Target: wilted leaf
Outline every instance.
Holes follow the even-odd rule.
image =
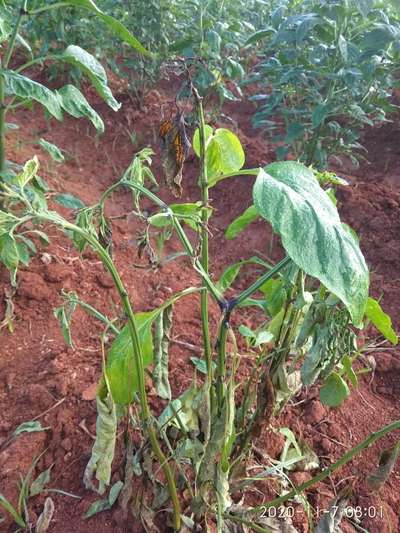
[[[93,446],[91,457],[85,469],[83,480],[86,488],[97,492],[103,494],[107,485],[109,485],[111,477],[111,468],[114,455],[116,438],[117,424],[116,407],[109,394],[103,401],[98,395],[96,399],[98,414],[96,424],[96,439]],[[97,488],[93,482],[93,477],[94,473],[99,483]]]
[[[153,378],[155,387],[158,394],[161,398],[171,400],[171,389],[169,381],[169,353],[168,355],[170,335],[172,324],[172,320],[173,306],[171,305],[161,311],[154,322],[154,363]]]
[[[367,477],[367,482],[370,487],[375,490],[379,490],[382,486],[388,479],[394,468],[398,458],[400,451],[400,441],[398,441],[396,445],[389,449],[384,451],[381,455],[378,469]]]
[[[37,533],[45,533],[49,527],[54,514],[55,508],[53,500],[49,497],[47,497],[44,504],[44,508],[42,512],[37,521],[35,531]]]

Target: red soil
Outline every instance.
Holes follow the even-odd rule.
[[[51,245],[36,256],[28,268],[22,268],[15,298],[15,332],[1,331],[0,360],[0,446],[20,423],[37,417],[49,431],[22,435],[0,452],[0,491],[15,503],[17,498],[16,482],[26,473],[35,457],[44,452],[36,468],[36,474],[53,464],[51,486],[80,496],[76,499],[54,493],[55,515],[49,531],[60,533],[121,532],[142,530],[132,517],[126,522],[117,508],[84,521],[82,516],[98,496],[84,489],[81,479],[94,441],[81,427],[83,421],[90,433],[95,434],[96,411],[92,393],[101,371],[99,336],[101,325],[80,310],[76,311],[72,331],[76,349],[72,350],[65,345],[52,309],[61,303],[60,290],[76,290],[80,297],[111,317],[121,313],[121,305],[108,277],[96,256],[90,250],[80,259],[69,241],[50,226]],[[121,96],[124,105],[117,115],[100,103],[96,106],[106,123],[106,135],[96,140],[89,124],[66,117],[63,123],[46,122],[38,108],[33,112],[18,112],[13,119],[21,128],[9,134],[9,159],[23,162],[37,152],[41,162],[41,174],[55,191],[70,192],[88,204],[95,203],[104,189],[118,178],[140,148],[151,145],[157,150],[157,130],[160,119],[160,100],[166,100],[167,90],[162,88],[147,95],[145,109],[138,111],[126,97]],[[366,132],[365,142],[370,150],[371,164],[354,173],[351,186],[339,192],[339,207],[344,219],[359,232],[362,247],[372,271],[372,294],[383,295],[382,306],[390,313],[397,329],[400,317],[399,255],[400,251],[400,152],[392,140],[397,124]],[[374,430],[399,417],[400,367],[399,350],[374,352],[378,368],[371,386],[369,374],[341,408],[328,410],[319,404],[317,390],[311,390],[300,404],[290,408],[273,424],[289,426],[297,436],[303,436],[322,458],[322,465],[328,465]],[[198,278],[184,259],[168,263],[156,272],[135,269],[132,264],[138,262],[134,241],[139,224],[129,217],[113,223],[116,262],[137,311],[153,309],[174,291],[200,283]],[[373,533],[400,531],[398,514],[400,483],[399,465],[378,495],[370,493],[362,481],[376,467],[380,452],[396,441],[393,434],[369,449],[308,494],[311,503],[321,509],[327,506],[336,489],[340,490],[348,480],[358,476],[353,505],[383,507],[384,518],[362,519],[362,526]],[[251,203],[252,178],[240,177],[219,184],[210,192],[215,213],[211,228],[211,272],[216,278],[229,263],[268,250],[269,232],[261,222],[234,241],[224,241],[224,231],[229,222]],[[237,122],[239,135],[245,148],[249,168],[273,160],[273,148],[250,128],[251,104],[227,105],[224,111]],[[194,345],[199,344],[201,334],[198,297],[189,297],[176,306],[174,335]],[[188,357],[198,354],[175,344],[171,348],[171,383],[174,395],[180,394],[188,384],[192,370]],[[53,164],[35,144],[41,136],[67,150],[66,164]],[[199,195],[196,185],[197,162],[192,156],[186,164],[183,201],[197,200]],[[129,212],[130,194],[119,190],[109,203],[109,216]],[[265,431],[256,446],[273,455],[279,454],[282,441]],[[30,506],[32,523],[42,511],[44,499],[42,495],[32,499]],[[7,272],[1,270],[1,294],[9,288]],[[211,305],[211,322],[214,332],[219,316],[218,309]],[[299,531],[307,531],[307,522],[301,513],[296,522]],[[160,160],[156,155],[153,170],[162,182]],[[234,286],[239,289],[248,283],[250,277],[245,273]],[[173,200],[163,185],[159,195],[167,202]],[[168,253],[179,250],[179,244],[174,240],[168,244]],[[115,476],[117,480],[121,457],[118,452],[115,462]],[[133,147],[127,134],[128,130],[136,133],[136,143]],[[241,321],[251,324],[252,314],[245,311]],[[300,484],[308,475],[300,473],[293,477]],[[159,410],[161,402],[153,396],[150,402]],[[281,253],[277,247],[272,254],[276,261]],[[60,400],[59,406],[40,416]],[[262,503],[262,497],[255,495],[254,502]],[[0,303],[0,318],[5,310]]]

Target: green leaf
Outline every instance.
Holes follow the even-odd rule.
[[[190,359],[193,364],[198,371],[204,374],[207,374],[207,367],[205,359],[201,359],[197,357],[190,357]],[[215,362],[212,362],[212,366],[214,370],[215,370],[217,366]]]
[[[36,496],[44,491],[47,484],[50,482],[51,478],[51,470],[53,466],[53,465],[47,469],[39,474],[35,480],[31,483],[30,490],[30,497]]]
[[[355,326],[361,327],[368,296],[369,274],[365,260],[357,243],[342,226],[337,210],[319,184],[312,171],[300,163],[288,161],[272,163],[259,173],[253,189],[254,202],[261,215],[271,223],[275,231],[280,234],[283,247],[294,262],[308,274],[316,278],[347,305]]]
[[[75,86],[68,84],[57,90],[56,93],[58,95],[60,104],[63,109],[72,116],[76,118],[88,118],[99,133],[104,133],[104,125],[103,121],[96,111],[89,104],[84,96]]]
[[[75,45],[69,45],[59,58],[78,68],[86,74],[99,94],[108,105],[116,112],[122,105],[116,101],[108,85],[107,76],[103,66],[99,63],[95,57],[80,47]]]
[[[356,3],[357,8],[361,14],[365,17],[367,17],[369,13],[374,7],[374,0],[359,0]]]
[[[135,365],[133,348],[129,326],[127,323],[113,342],[108,352],[106,368],[107,377],[109,381],[110,391],[114,400],[118,404],[127,405],[133,401],[134,396],[138,389],[138,378]],[[143,359],[143,364],[146,368],[153,360],[153,343],[151,327],[152,323],[156,318],[159,313],[158,309],[154,311],[134,314],[138,330]]]
[[[51,156],[54,161],[61,163],[65,161],[65,159],[60,149],[55,145],[49,142],[42,138],[41,138],[38,144]]]
[[[366,317],[370,320],[382,335],[387,339],[395,346],[398,342],[398,337],[396,333],[392,327],[392,321],[389,315],[386,314],[382,309],[378,301],[371,297],[368,297],[365,313]]]
[[[98,395],[96,399],[98,414],[96,424],[96,439],[93,446],[91,457],[86,467],[83,480],[86,488],[97,492],[103,494],[106,486],[110,484],[112,462],[114,457],[117,427],[117,418],[115,405],[109,394],[103,401]],[[94,474],[99,483],[97,488],[92,481]]]
[[[14,520],[20,527],[24,528],[27,526],[26,525],[23,519],[9,501],[0,493],[0,506],[1,506],[12,516]]]
[[[258,209],[253,205],[251,205],[238,217],[231,222],[226,231],[225,234],[226,239],[230,240],[234,238],[250,224],[254,221],[258,219],[260,216]]]
[[[34,100],[38,102],[46,108],[50,114],[59,120],[62,120],[62,110],[57,97],[51,90],[37,82],[15,72],[11,71],[3,70],[0,74],[4,78],[5,84],[5,91],[6,95],[14,95],[20,98],[30,100]]]
[[[41,423],[38,421],[28,421],[22,423],[15,429],[13,433],[13,437],[16,437],[21,434],[25,432],[29,433],[34,432],[45,431],[49,429],[49,427],[42,427]]]
[[[342,361],[343,367],[347,377],[353,386],[357,387],[358,381],[357,375],[354,371],[350,357],[346,354],[342,359]]]
[[[245,43],[245,47],[246,46],[253,44],[262,40],[270,35],[276,31],[272,28],[268,28],[264,30],[260,30],[254,33],[249,37]]]
[[[64,193],[66,194],[59,194],[54,197],[54,200],[61,205],[67,208],[74,209],[80,209],[85,207],[85,205],[80,199],[69,193]]]
[[[348,385],[338,373],[332,372],[327,378],[322,386],[320,390],[320,399],[322,403],[328,406],[333,407],[337,407],[350,395],[350,391]]]
[[[295,140],[302,136],[305,129],[303,125],[299,123],[293,122],[294,123],[290,123],[287,129],[285,140],[286,143],[290,143]]]
[[[332,107],[328,104],[319,104],[314,110],[312,114],[312,127],[314,128],[318,127],[321,123],[323,123],[325,119],[328,115],[330,111],[330,107]]]
[[[237,263],[232,265],[231,265],[225,269],[221,276],[216,285],[219,291],[223,293],[230,287],[236,278],[240,271],[241,263]]]
[[[197,157],[200,157],[200,137],[199,130],[197,127],[194,134],[192,143],[193,149]],[[206,148],[210,139],[212,138],[213,134],[213,128],[210,126],[206,124],[204,129],[205,131],[205,140]]]
[[[140,53],[147,56],[151,56],[152,54],[133,36],[123,24],[113,17],[102,12],[92,0],[67,0],[68,4],[78,7],[82,7],[90,10],[95,13],[110,30],[122,40],[138,51]]]
[[[20,258],[18,249],[17,244],[13,236],[8,234],[4,234],[0,236],[0,260],[6,267],[10,271],[12,279],[14,285],[16,281],[16,271],[18,267]]]
[[[236,135],[229,130],[224,128],[216,129],[213,135],[209,140],[206,147],[206,164],[209,182],[209,186],[213,186],[218,182],[218,178],[222,175],[232,173],[239,170],[243,167],[245,161],[245,157],[243,149],[239,139]]]

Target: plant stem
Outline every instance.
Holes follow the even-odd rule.
[[[4,172],[6,159],[5,158],[5,117],[6,113],[5,104],[5,95],[4,78],[0,73],[0,173]],[[2,62],[0,57],[0,70],[2,67]],[[0,177],[0,184],[3,179],[4,178]]]
[[[251,286],[246,289],[241,293],[235,299],[231,301],[230,309],[232,309],[241,303],[248,298],[253,294],[267,281],[274,276],[281,270],[291,262],[291,258],[287,256],[283,259],[267,272],[255,281]]]
[[[327,478],[335,471],[346,464],[358,454],[381,438],[392,432],[400,429],[400,419],[385,426],[379,430],[370,434],[366,439],[346,453],[337,461],[309,480],[305,482],[286,494],[262,505],[254,507],[248,510],[249,513],[253,513],[264,510],[271,507],[277,507],[308,489],[315,484]]]
[[[26,0],[23,0],[21,3],[18,14],[13,31],[8,44],[6,52],[4,56],[3,64],[3,68],[7,70],[9,62],[10,61],[15,44],[19,29],[22,21],[22,17],[26,14],[25,9]]]
[[[201,214],[202,225],[201,232],[201,265],[204,272],[209,275],[209,252],[208,229],[208,219],[209,215],[208,206],[209,201],[208,184],[206,161],[206,148],[204,112],[201,98],[196,88],[192,86],[192,90],[196,104],[198,116],[199,128],[200,160],[200,178],[199,183],[201,190],[202,203]],[[207,369],[207,376],[210,384],[212,380],[212,356],[209,326],[208,297],[208,291],[204,290],[201,294],[201,315],[204,353]],[[203,287],[207,288],[204,278],[203,280]]]
[[[217,343],[218,351],[217,355],[218,359],[217,364],[216,390],[218,406],[221,412],[224,400],[224,379],[226,375],[226,347],[229,327],[229,316],[225,313],[222,318],[220,324]]]

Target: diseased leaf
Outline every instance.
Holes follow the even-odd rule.
[[[83,71],[88,76],[98,93],[109,106],[116,112],[121,106],[115,99],[108,85],[107,76],[103,66],[99,63],[95,57],[80,47],[75,45],[69,45],[60,57],[60,59],[69,63]]]
[[[395,446],[387,450],[382,453],[379,461],[379,465],[378,469],[367,477],[367,482],[370,487],[375,490],[379,490],[382,486],[388,479],[392,472],[396,464],[400,451],[400,441],[398,441]]]
[[[76,118],[88,118],[99,133],[104,133],[104,122],[95,110],[90,105],[84,96],[75,86],[68,84],[57,90],[56,93],[58,95],[60,104],[63,109],[72,116]]]
[[[53,160],[59,163],[61,163],[65,161],[65,159],[60,149],[55,145],[49,142],[42,138],[39,141],[39,145],[51,156]]]
[[[348,505],[349,499],[349,489],[346,488],[335,498],[324,513],[321,519],[316,526],[315,533],[341,533],[342,531],[339,526]]]
[[[161,311],[158,315],[154,322],[154,363],[153,378],[155,387],[158,394],[161,398],[171,400],[171,389],[169,381],[169,353],[168,355],[170,335],[172,324],[172,320],[173,306],[171,305]]]
[[[191,357],[190,359],[193,364],[198,371],[204,374],[207,374],[207,368],[206,361],[197,357]],[[216,366],[216,362],[212,362],[212,366],[215,371]]]
[[[275,231],[280,234],[283,247],[294,262],[308,274],[318,279],[332,292],[342,300],[349,310],[355,325],[361,327],[367,301],[369,282],[369,275],[365,260],[357,243],[342,227],[337,210],[329,198],[319,185],[312,171],[298,162],[287,161],[272,163],[259,173],[253,189],[254,202],[261,215],[271,223]]]
[[[371,297],[368,297],[365,313],[366,317],[370,320],[382,335],[387,339],[395,346],[398,342],[398,337],[392,326],[392,321],[389,315],[384,312],[381,307],[378,301]]]
[[[321,402],[328,406],[333,407],[337,407],[350,395],[350,391],[348,385],[338,373],[332,372],[325,381],[320,390],[320,398]]]
[[[234,238],[250,224],[261,217],[258,210],[254,205],[251,205],[238,217],[231,222],[226,231],[225,234],[226,239],[230,240]]]
[[[124,485],[123,481],[118,480],[111,488],[109,494],[108,499],[98,500],[92,503],[89,508],[84,515],[85,519],[89,518],[100,512],[107,510],[110,510],[117,500],[122,489]]]
[[[4,78],[6,95],[14,95],[20,98],[30,100],[34,100],[38,102],[46,108],[50,114],[59,120],[63,120],[62,111],[57,97],[51,90],[37,82],[13,71],[3,70],[0,74]]]
[[[57,194],[54,198],[55,201],[61,205],[70,209],[81,209],[85,207],[85,205],[80,199],[69,193],[64,193],[66,194]]]
[[[94,491],[103,494],[106,486],[110,484],[112,462],[114,457],[117,427],[117,422],[116,407],[109,394],[104,400],[97,396],[96,401],[98,414],[96,424],[96,439],[93,446],[91,457],[85,469],[83,480],[86,488]],[[94,486],[93,479],[94,474],[98,482],[98,487]]]

